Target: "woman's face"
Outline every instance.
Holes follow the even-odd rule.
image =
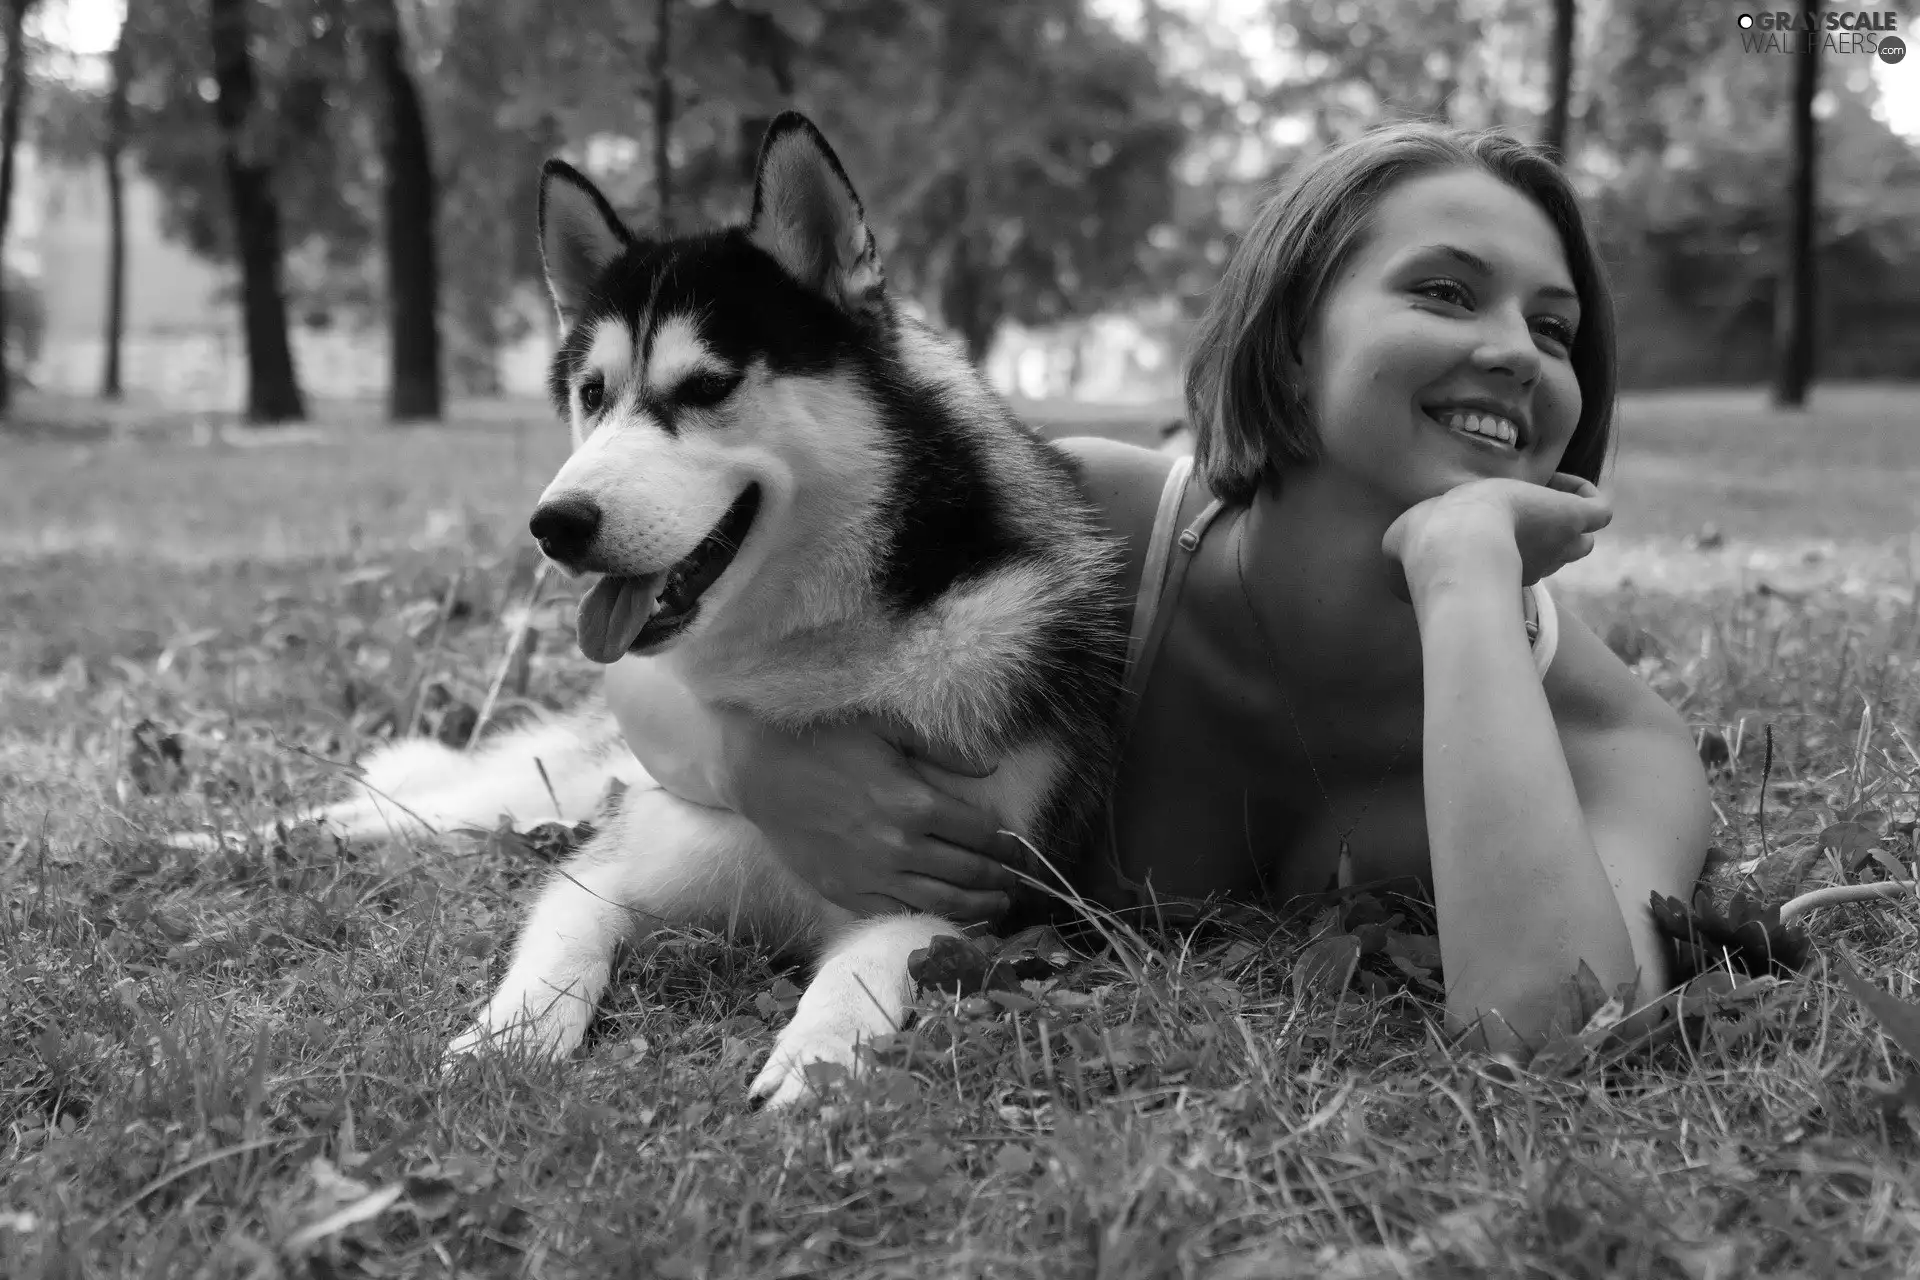
[[[1460,169],[1408,179],[1382,197],[1362,244],[1324,297],[1299,351],[1307,394],[1322,447],[1322,462],[1408,506],[1476,478],[1501,477],[1544,482],[1555,472],[1580,416],[1581,394],[1569,357],[1581,312],[1557,231],[1544,212],[1527,197],[1481,171]]]

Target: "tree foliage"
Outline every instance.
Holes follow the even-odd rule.
[[[367,122],[357,107],[366,94],[348,57],[352,0],[253,0],[246,6],[259,98],[242,141],[243,154],[272,156],[289,252],[315,241],[325,247],[326,270],[293,281],[297,292],[329,292],[323,276],[339,287],[341,268],[354,275],[373,247],[377,201]],[[212,53],[207,37],[207,0],[145,0],[130,6],[127,33],[133,71],[128,90],[133,148],[142,169],[164,192],[165,229],[198,253],[219,261],[231,260],[236,248],[221,169],[219,133],[211,110],[214,96]],[[346,288],[346,301],[365,302],[364,289]]]
[[[1032,0],[1003,4],[945,0],[914,8],[915,26],[843,74],[864,77],[896,107],[886,112],[833,109],[843,96],[822,101],[819,116],[832,137],[844,137],[867,181],[870,210],[904,286],[932,303],[978,359],[1002,319],[1042,325],[1112,304],[1163,282],[1165,262],[1156,257],[1153,234],[1174,216],[1173,166],[1185,142],[1178,112],[1186,95],[1165,82],[1148,49],[1123,38],[1073,0]],[[835,15],[854,29],[827,35],[836,47],[858,47],[858,32],[872,32],[869,15],[863,10]],[[925,53],[918,59],[892,60],[900,39]]]
[[[562,153],[588,169],[637,228],[660,225],[652,67],[664,63],[671,80],[671,219],[680,229],[742,218],[761,131],[778,109],[796,105],[822,124],[867,202],[892,282],[984,352],[1003,322],[1041,325],[1168,293],[1198,303],[1266,184],[1298,157],[1386,118],[1424,116],[1544,137],[1553,101],[1554,10],[1522,0],[1281,0],[1252,16],[1263,30],[1229,29],[1202,9],[1151,2],[1119,29],[1081,0],[670,0],[670,45],[656,64],[657,0],[578,0],[561,11],[532,0],[397,0],[434,150],[443,342],[455,386],[495,390],[498,351],[546,320],[532,227],[540,161]],[[1781,239],[1779,165],[1786,148],[1786,62],[1746,54],[1728,30],[1690,20],[1661,0],[1588,0],[1573,44],[1567,164],[1592,202],[1623,297],[1623,371],[1629,383],[1762,375]],[[264,109],[248,143],[275,155],[296,318],[378,316],[387,285],[376,247],[382,223],[379,94],[360,35],[371,0],[248,0]],[[1819,247],[1828,326],[1914,320],[1915,152],[1872,116],[1863,68],[1837,63],[1825,85]],[[212,117],[203,0],[144,0],[132,7],[131,156],[163,190],[168,230],[201,253],[229,261],[234,250]],[[44,143],[73,156],[98,156],[98,104],[52,87],[37,116]],[[1825,346],[1884,371],[1898,340],[1834,341]]]
[[[850,166],[883,237],[891,277],[983,351],[1003,319],[1042,324],[1164,287],[1187,241],[1168,225],[1179,215],[1173,165],[1187,143],[1181,109],[1201,96],[1164,74],[1149,46],[1124,38],[1077,0],[663,0],[674,5],[667,59],[675,107],[668,144],[675,221],[684,227],[741,218],[763,123],[788,104],[813,113]],[[435,145],[448,326],[455,378],[486,388],[493,351],[523,333],[538,272],[531,225],[539,162],[560,151],[582,161],[639,228],[659,225],[649,73],[657,33],[656,5],[584,0],[560,14],[533,0],[424,0],[402,7]],[[266,106],[252,144],[275,154],[293,272],[290,284],[304,311],[372,306],[381,287],[372,252],[379,221],[376,97],[352,35],[366,0],[253,0],[254,50]],[[146,0],[129,29],[138,71],[129,92],[139,164],[164,191],[169,231],[202,254],[226,260],[233,250],[205,89],[210,63],[195,15],[207,0]]]
[[[1619,47],[1599,66],[1586,129],[1606,173],[1592,199],[1607,258],[1623,295],[1623,372],[1631,384],[1765,381],[1773,367],[1774,308],[1789,251],[1786,186],[1792,113],[1791,58],[1748,55],[1737,42],[1697,30],[1652,0],[1616,0]],[[1920,292],[1912,284],[1920,263],[1920,153],[1873,114],[1874,89],[1864,63],[1832,58],[1822,70],[1819,201],[1813,226],[1823,377],[1920,375]]]

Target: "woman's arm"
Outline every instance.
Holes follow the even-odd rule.
[[[1643,992],[1664,989],[1666,954],[1645,913],[1649,890],[1685,893],[1704,855],[1708,807],[1699,768],[1677,718],[1652,712],[1642,701],[1613,707],[1573,740],[1584,744],[1571,761],[1512,606],[1524,575],[1512,525],[1469,517],[1441,523],[1404,562],[1421,635],[1425,681],[1424,776],[1430,854],[1446,975],[1448,1020],[1461,1029],[1479,1023],[1488,1046],[1501,1049],[1511,1033],[1537,1037],[1553,1019],[1562,984],[1584,961],[1609,989],[1640,975]]]

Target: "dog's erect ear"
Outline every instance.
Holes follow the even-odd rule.
[[[769,125],[758,160],[749,238],[802,284],[815,290],[846,311],[857,313],[876,306],[884,289],[884,277],[872,234],[865,221],[862,205],[836,156],[815,126],[798,112],[784,112]]]
[[[581,313],[593,287],[604,269],[632,243],[632,237],[608,202],[591,181],[564,161],[550,159],[543,168],[539,204],[539,241],[545,280],[564,327],[572,325]]]

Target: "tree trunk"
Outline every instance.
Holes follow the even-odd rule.
[[[247,0],[210,0],[210,34],[216,94],[214,111],[220,134],[223,166],[233,215],[233,229],[241,273],[242,311],[248,363],[247,420],[262,424],[304,419],[305,411],[292,360],[282,279],[281,225],[268,151],[255,122],[256,82],[248,47]]]
[[[941,309],[944,322],[964,340],[969,361],[978,369],[989,353],[1002,316],[985,256],[978,253],[972,234],[963,229],[956,232],[957,239],[948,261],[941,290]]]
[[[672,196],[672,172],[669,145],[673,123],[674,106],[673,89],[669,71],[671,0],[655,0],[655,31],[650,60],[650,73],[653,79],[654,173],[658,205],[659,236],[666,237],[673,235]]]
[[[1564,162],[1568,138],[1572,88],[1573,53],[1576,23],[1576,0],[1554,0],[1552,29],[1550,36],[1550,105],[1542,143],[1551,150],[1557,160]]]
[[[4,100],[0,107],[0,262],[4,262],[4,250],[9,226],[17,142],[19,136],[25,88],[24,20],[33,0],[6,0],[6,48],[0,74],[4,79]],[[5,415],[10,407],[12,374],[4,272],[0,270],[0,415]]]
[[[382,141],[385,176],[385,218],[391,360],[389,411],[391,420],[439,419],[443,413],[438,322],[438,273],[435,228],[436,191],[424,114],[413,76],[408,68],[396,0],[376,0],[369,42],[374,71],[383,88],[386,109]]]
[[[111,79],[106,110],[106,132],[102,153],[108,192],[109,239],[107,294],[101,398],[111,401],[122,398],[122,346],[125,324],[125,216],[122,159],[129,129],[127,91],[130,52],[123,20],[122,33],[111,56]]]
[[[945,197],[937,207],[946,209],[953,245],[939,283],[941,315],[947,327],[963,338],[969,361],[978,369],[988,353],[1003,313],[988,251],[989,234],[979,213],[974,165],[966,162],[942,184]],[[991,20],[978,6],[950,9],[943,24],[939,60],[940,78],[936,96],[942,115],[954,108],[970,70],[991,44]]]
[[[1788,232],[1783,273],[1775,295],[1775,377],[1772,397],[1777,407],[1802,408],[1813,376],[1815,345],[1814,219],[1816,208],[1817,145],[1812,102],[1816,93],[1820,42],[1810,20],[1819,12],[1819,0],[1806,0],[1802,9],[1808,16],[1807,47],[1795,53],[1792,108],[1792,181]]]

